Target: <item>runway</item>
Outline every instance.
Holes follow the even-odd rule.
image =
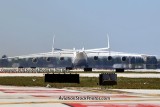
[[[122,77],[133,78],[160,78],[160,73],[116,73],[118,77]],[[43,77],[44,75],[44,73],[0,73],[0,77],[4,77],[9,76],[7,77],[12,76],[23,76],[27,77],[28,76]],[[99,74],[101,73],[77,73],[80,74],[80,77],[99,77]]]
[[[38,87],[26,87],[6,86],[0,86],[0,107],[45,107],[43,106],[52,107],[160,107],[160,90],[152,90],[132,89],[106,89],[106,91],[99,91],[102,89],[93,89],[87,90],[85,89],[81,90],[76,88],[70,89],[65,88],[61,89],[56,88]],[[118,77],[131,77],[136,78],[140,77],[145,78],[160,78],[160,74],[150,73],[148,74],[144,73],[117,73]],[[41,77],[45,75],[42,73],[0,73],[1,78],[2,77],[7,76],[39,76]],[[100,73],[81,73],[80,76],[83,77],[98,77]]]
[[[91,92],[74,90],[64,89],[51,88],[39,87],[25,87],[5,86],[0,86],[0,107],[34,107],[45,107],[43,106],[50,107],[98,107],[125,107],[150,107],[148,106],[156,107],[160,107],[160,90],[145,90],[144,94],[143,91],[135,90],[122,90],[124,89],[110,91],[110,92],[101,93],[97,91],[98,92]],[[154,93],[151,92],[154,91]]]

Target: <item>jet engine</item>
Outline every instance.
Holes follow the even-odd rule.
[[[113,59],[112,56],[108,56],[107,60],[108,58],[108,61],[111,61]]]
[[[98,56],[94,56],[94,60],[98,60]]]
[[[60,57],[61,62],[63,59],[64,61],[64,57]]]
[[[32,61],[33,63],[37,63],[38,61],[38,59],[37,58],[33,58]]]
[[[125,62],[127,59],[127,57],[123,56],[122,58],[121,56],[121,61]]]
[[[50,62],[51,60],[50,56],[49,58],[48,56],[46,59],[47,62]]]

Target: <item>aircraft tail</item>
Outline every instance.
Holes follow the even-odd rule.
[[[108,34],[107,34],[108,46],[107,48],[110,49],[110,42]]]
[[[52,53],[55,49],[54,47],[55,41],[55,36],[54,34],[53,39],[52,49]]]
[[[107,46],[108,47],[102,48],[90,49],[84,50],[87,51],[105,51],[110,49],[110,43],[108,33],[107,36],[107,43],[108,41]]]
[[[82,50],[87,52],[91,52],[104,51],[109,51],[110,54],[110,42],[108,34],[107,35],[107,47],[101,48],[89,49],[85,50],[84,46],[82,49]],[[76,50],[74,49],[59,49],[54,47],[55,43],[55,34],[53,37],[52,52],[57,51],[64,51],[73,52]]]
[[[53,37],[52,48],[51,50],[53,54],[54,51],[74,51],[71,49],[63,49],[55,48],[55,34]]]

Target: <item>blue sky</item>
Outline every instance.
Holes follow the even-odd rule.
[[[79,49],[83,47],[88,48],[99,48],[107,46],[107,32],[110,37],[111,46],[111,50],[116,51],[134,53],[141,53],[159,55],[160,53],[159,40],[160,42],[160,0],[78,0],[14,0],[0,0],[0,55],[7,54],[5,55],[11,56],[29,54],[33,53],[46,52],[51,50],[53,34],[57,35],[56,36],[56,41],[55,46],[59,48],[72,48],[74,47]]]

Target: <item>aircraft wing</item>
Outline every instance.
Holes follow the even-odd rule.
[[[21,67],[25,68],[32,67],[50,67],[57,68],[57,67],[59,68],[68,67],[72,66],[72,62],[73,52],[71,51],[64,51],[60,50],[60,52],[58,49],[58,51],[42,53],[32,54],[17,56],[4,58],[0,59],[0,66],[3,67]]]
[[[138,56],[136,57],[141,56],[149,56],[145,54],[129,53],[122,52],[110,51],[86,51],[86,53],[88,57],[91,56],[133,56],[135,57]]]
[[[10,57],[6,57],[9,59],[16,58],[20,59],[27,58],[34,58],[47,57],[52,57],[65,56],[63,57],[67,56],[65,57],[70,57],[74,54],[73,53],[72,51],[57,51],[53,52],[49,52],[43,53],[31,54],[18,56]]]

